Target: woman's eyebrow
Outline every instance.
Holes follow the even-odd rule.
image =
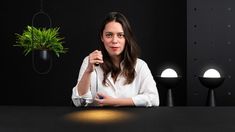
[[[108,32],[104,32],[107,33],[114,33],[112,32],[106,31]]]

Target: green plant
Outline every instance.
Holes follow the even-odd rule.
[[[59,57],[61,53],[66,53],[68,49],[69,48],[64,48],[62,44],[65,42],[61,41],[65,39],[61,37],[59,37],[59,32],[58,34],[59,29],[58,27],[54,28],[47,28],[49,29],[43,28],[36,28],[32,26],[27,26],[26,30],[23,31],[22,35],[17,33],[15,33],[16,35],[16,44],[13,46],[16,46],[24,48],[23,54],[24,52],[25,56],[27,55],[34,50],[51,50],[55,53],[57,57]]]

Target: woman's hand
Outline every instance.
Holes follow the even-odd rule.
[[[116,106],[118,105],[114,103],[117,102],[114,100],[116,99],[103,93],[97,93],[95,100],[98,105],[101,106]]]
[[[134,102],[133,101],[131,98],[114,98],[103,93],[97,93],[95,100],[99,107],[100,106],[116,106],[114,107],[121,106],[134,106]]]
[[[93,52],[89,54],[89,58],[88,62],[89,60],[87,70],[89,72],[93,72],[95,64],[99,64],[103,63],[103,57],[101,51],[97,50],[93,51]]]

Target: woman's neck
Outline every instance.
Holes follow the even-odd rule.
[[[112,61],[115,66],[119,68],[120,67],[121,57],[119,56],[114,56],[116,57],[111,57]]]

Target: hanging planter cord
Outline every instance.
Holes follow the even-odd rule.
[[[35,19],[38,15],[44,15],[48,18],[49,22],[49,27],[52,27],[52,22],[51,17],[47,13],[43,11],[43,0],[41,0],[40,3],[41,4],[40,7],[40,11],[34,14],[32,20],[32,27],[34,27],[34,23]],[[33,49],[32,54],[32,63],[34,71],[39,74],[48,74],[50,71],[52,67],[52,57],[50,54],[49,58],[50,56],[49,60],[50,58],[50,63],[49,67],[46,71],[42,72],[37,69],[35,65],[35,60],[34,56],[35,54]],[[33,46],[34,36],[33,29],[31,30],[32,38],[31,46]]]

